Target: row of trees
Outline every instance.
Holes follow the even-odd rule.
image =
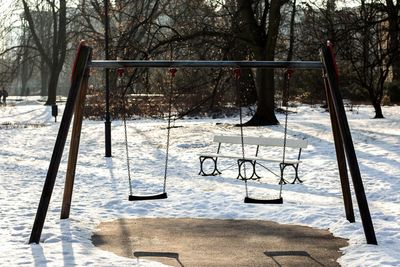
[[[389,96],[394,100],[398,100],[400,67],[399,48],[399,17],[400,3],[396,1],[361,0],[352,7],[338,6],[341,2],[333,0],[324,1],[320,4],[281,0],[220,0],[216,1],[198,0],[191,1],[173,0],[110,0],[110,58],[131,59],[157,59],[260,60],[319,60],[318,49],[328,38],[336,45],[337,55],[342,75],[340,80],[345,96],[354,100],[368,100],[375,108],[375,117],[383,117],[381,103]],[[95,0],[74,2],[62,0],[22,0],[15,6],[13,23],[1,29],[3,37],[8,33],[14,40],[0,48],[0,76],[7,77],[2,83],[20,80],[23,94],[31,77],[39,77],[42,96],[47,94],[47,104],[54,104],[60,77],[67,77],[75,45],[81,39],[85,39],[94,49],[94,58],[104,58],[104,1]],[[253,117],[247,124],[252,125],[278,123],[274,111],[279,90],[284,82],[280,72],[266,69],[242,70],[238,88],[233,87],[232,75],[226,70],[183,70],[177,78],[174,95],[177,108],[182,103],[190,103],[189,111],[218,110],[235,100],[235,92],[239,92],[238,105],[258,104]],[[124,77],[111,75],[111,88],[115,95],[119,93],[168,93],[167,75],[160,75],[160,70],[148,69],[125,70]],[[302,96],[303,100],[323,99],[323,84],[319,73],[310,71],[294,77],[291,96]],[[103,91],[102,73],[93,72],[91,81],[94,88]],[[14,76],[2,74],[15,68]]]

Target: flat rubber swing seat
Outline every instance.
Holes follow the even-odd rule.
[[[248,197],[245,197],[244,202],[245,203],[262,204],[283,204],[283,199],[282,197],[275,199],[256,199]]]
[[[141,196],[129,195],[129,201],[137,201],[148,200],[165,199],[167,198],[167,193],[166,192],[159,194],[155,195]]]

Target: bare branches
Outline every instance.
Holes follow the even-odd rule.
[[[29,25],[30,30],[35,43],[36,47],[42,56],[45,61],[50,65],[51,64],[51,60],[49,56],[47,54],[38,36],[32,16],[30,9],[26,0],[22,0],[24,11],[25,18],[27,21]]]

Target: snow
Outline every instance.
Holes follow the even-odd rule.
[[[369,106],[361,106],[347,114],[379,246],[367,245],[354,195],[353,200],[357,223],[346,222],[330,124],[329,115],[318,107],[302,106],[293,109],[296,113],[290,114],[288,132],[290,137],[307,139],[310,145],[303,152],[299,173],[304,184],[287,185],[283,187],[284,205],[254,205],[244,204],[245,189],[243,182],[236,180],[236,168],[227,169],[221,176],[209,177],[198,176],[199,166],[198,154],[202,152],[213,152],[216,148],[212,141],[213,134],[239,134],[239,128],[226,126],[226,123],[237,123],[239,118],[207,119],[186,119],[175,122],[178,127],[171,130],[171,141],[167,188],[169,198],[165,200],[132,203],[127,200],[129,189],[126,167],[123,123],[119,121],[112,121],[113,158],[104,158],[104,121],[84,121],[70,219],[59,220],[66,169],[68,141],[65,149],[43,231],[40,244],[28,244],[30,234],[59,126],[51,116],[51,109],[32,99],[21,100],[16,103],[11,102],[5,107],[0,105],[0,240],[0,265],[9,266],[90,266],[163,266],[158,263],[121,257],[94,247],[90,239],[93,231],[101,221],[137,217],[181,217],[232,219],[252,219],[271,220],[279,223],[305,225],[331,231],[335,236],[349,239],[349,246],[342,249],[343,255],[338,262],[343,266],[400,266],[400,131],[400,106],[383,107],[385,119],[371,119],[374,110]],[[139,194],[162,192],[166,139],[166,120],[137,119],[128,122],[129,145],[134,191]],[[250,195],[254,197],[277,197],[279,192],[278,179],[267,172],[260,170],[264,178],[259,182],[249,182]],[[245,135],[283,137],[283,125],[268,127],[244,128]],[[278,118],[283,122],[283,115],[278,114]],[[223,164],[230,167],[227,159]],[[60,104],[60,115],[64,107]]]

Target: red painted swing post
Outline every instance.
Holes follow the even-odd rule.
[[[338,71],[333,51],[332,44],[328,42],[328,45],[322,49],[322,60],[326,77],[326,87],[329,107],[332,115],[331,120],[337,129],[335,131],[335,146],[337,147],[342,146],[347,162],[351,176],[357,201],[360,213],[366,239],[368,244],[373,244],[377,245],[377,241],[364,188],[351,134],[338,84]],[[338,158],[338,163],[341,168],[345,167],[344,164],[343,159]],[[349,189],[345,189],[344,196],[351,193]],[[351,199],[345,199],[345,205],[347,201],[351,201]],[[340,156],[338,157],[343,157],[342,151]],[[344,180],[342,176],[342,186]],[[341,175],[344,171],[342,168],[342,170]]]
[[[29,243],[39,243],[50,201],[62,156],[69,130],[74,110],[80,90],[84,80],[84,75],[87,70],[88,62],[89,64],[92,49],[81,42],[78,49],[76,56],[72,74],[70,91],[69,92],[59,129],[49,166],[37,211],[30,237]]]

